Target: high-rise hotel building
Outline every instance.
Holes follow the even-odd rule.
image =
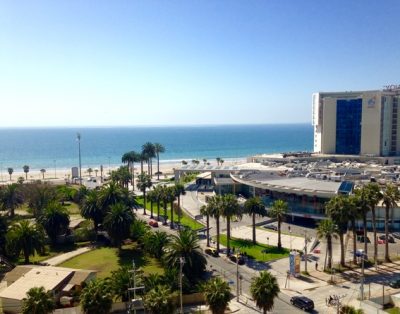
[[[312,121],[314,128],[314,152],[324,154],[364,155],[383,156],[400,156],[400,119],[399,109],[400,99],[400,85],[391,85],[382,90],[369,91],[327,92],[314,93],[312,97],[313,106],[312,115]]]

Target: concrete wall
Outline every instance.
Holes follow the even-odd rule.
[[[380,127],[381,121],[381,100],[380,93],[376,94],[367,93],[363,95],[362,99],[361,140],[361,154],[371,154],[379,156],[380,154],[380,143],[381,131]]]
[[[21,313],[22,305],[22,301],[20,300],[4,298],[1,298],[1,308],[3,309],[3,313]]]
[[[323,99],[322,133],[321,146],[321,152],[324,154],[334,154],[336,151],[336,98],[327,97]]]

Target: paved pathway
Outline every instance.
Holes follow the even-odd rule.
[[[93,247],[82,247],[73,251],[65,253],[43,261],[43,263],[47,263],[51,266],[56,266],[74,257],[90,251],[95,248]]]

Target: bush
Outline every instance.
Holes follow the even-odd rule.
[[[74,241],[77,242],[95,241],[96,240],[96,236],[95,232],[92,228],[88,227],[81,227],[83,228],[79,228],[73,231]]]

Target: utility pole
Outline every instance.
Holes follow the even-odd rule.
[[[184,256],[179,258],[180,266],[180,310],[181,314],[185,313],[183,311],[183,266],[185,262]]]

